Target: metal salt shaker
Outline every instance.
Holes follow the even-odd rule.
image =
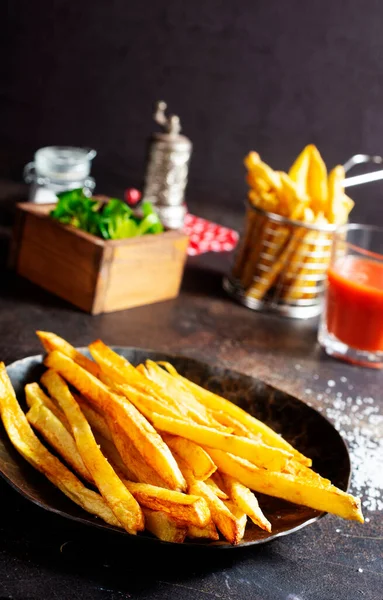
[[[149,140],[148,156],[144,186],[143,199],[152,202],[164,226],[170,229],[178,229],[183,227],[184,218],[186,214],[186,206],[184,202],[184,194],[187,181],[189,163],[192,150],[192,142],[185,136],[180,134],[181,128],[179,117],[175,115],[165,116],[167,106],[165,102],[157,102],[154,120],[163,127],[163,131],[154,133]]]

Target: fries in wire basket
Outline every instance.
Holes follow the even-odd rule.
[[[266,425],[227,400],[197,385],[179,374],[171,364],[148,361],[135,367],[99,340],[89,345],[92,361],[55,334],[39,331],[38,335],[47,353],[44,363],[47,368],[40,381],[25,385],[27,412],[21,410],[3,363],[0,364],[0,413],[6,431],[12,443],[25,459],[79,506],[108,523],[134,534],[145,529],[162,540],[179,543],[187,539],[219,540],[220,536],[232,544],[238,544],[243,537],[248,519],[265,531],[271,531],[271,526],[258,504],[257,493],[263,493],[363,523],[359,499],[338,489],[311,469],[311,460],[304,456]]]
[[[245,159],[249,187],[248,198],[251,205],[247,211],[245,232],[233,272],[234,278],[240,282],[246,296],[260,301],[272,293],[273,299],[293,303],[297,301],[315,299],[322,288],[322,284],[329,261],[332,237],[331,228],[346,223],[354,203],[344,192],[345,169],[338,164],[328,175],[326,166],[317,148],[313,145],[307,145],[295,161],[287,173],[274,170],[262,161],[258,153],[250,152]],[[252,210],[251,206],[283,218],[274,221],[262,213]],[[291,224],[290,220],[302,223],[302,227]],[[310,230],[306,225],[315,227]]]

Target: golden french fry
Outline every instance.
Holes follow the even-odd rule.
[[[260,162],[260,154],[254,151],[250,151],[249,154],[245,156],[244,160],[244,164],[248,171],[251,171],[252,167]]]
[[[318,150],[315,145],[310,145],[310,160],[307,183],[307,192],[311,199],[311,206],[314,212],[317,213],[326,209],[328,196],[327,181],[327,168]]]
[[[249,171],[256,177],[263,180],[271,187],[277,190],[281,189],[281,184],[279,176],[277,172],[276,172],[264,162],[260,160],[258,153],[251,152],[245,159],[245,165]]]
[[[160,487],[166,488],[170,488],[168,481],[165,481],[161,474],[150,465],[146,461],[131,440],[126,436],[125,431],[117,421],[108,416],[107,423],[113,439],[114,444],[123,462],[131,474],[130,478],[138,482],[145,483]]]
[[[248,193],[248,198],[250,202],[253,206],[257,207],[267,212],[279,213],[279,199],[277,195],[274,191],[268,192],[261,192],[251,189]]]
[[[336,207],[336,213],[334,217],[337,225],[342,225],[347,223],[349,214],[352,209],[354,205],[354,201],[345,194],[341,194],[343,195],[337,200]]]
[[[146,375],[146,371],[136,368],[125,358],[114,351],[100,340],[98,340],[89,345],[89,349],[94,359],[102,371],[101,379],[108,385],[112,387],[128,384],[130,387],[128,391],[133,387],[139,392],[150,398],[152,402],[158,402],[184,415],[184,412],[176,400],[155,382],[149,379]],[[135,395],[138,400],[144,397]]]
[[[23,457],[35,468],[43,474],[68,497],[87,511],[99,517],[106,522],[114,526],[120,526],[118,520],[99,494],[87,489],[76,476],[53,455],[44,446],[35,435],[18,403],[10,381],[7,374],[4,363],[0,363],[0,412],[3,423],[11,442]]]
[[[195,539],[201,538],[208,539],[213,541],[217,541],[219,539],[219,535],[215,525],[213,521],[211,521],[203,528],[201,528],[190,525],[188,528],[187,535],[188,538]]]
[[[127,488],[141,505],[152,510],[162,511],[169,515],[179,523],[183,522],[200,527],[205,527],[211,519],[210,511],[206,502],[200,495],[190,493],[186,494],[172,490],[165,489],[147,484],[137,483],[123,480]]]
[[[183,459],[192,471],[196,479],[204,481],[208,479],[216,470],[216,466],[210,457],[202,447],[187,439],[176,436],[164,435],[163,439],[170,449]]]
[[[236,435],[261,440],[261,434],[254,434],[237,419],[232,416],[225,411],[221,410],[222,411],[211,411],[214,418],[222,424],[232,429],[232,432]]]
[[[292,180],[296,183],[298,192],[303,196],[307,195],[308,189],[307,185],[308,179],[308,174],[311,158],[311,145],[307,145],[303,150],[298,156],[289,170],[288,174]]]
[[[326,215],[329,222],[335,224],[339,220],[344,218],[343,211],[341,217],[338,216],[339,209],[339,205],[342,201],[344,194],[344,186],[345,172],[343,166],[339,165],[329,172],[328,181],[328,202]]]
[[[262,529],[271,533],[271,525],[263,513],[254,494],[245,486],[231,476],[222,474],[224,484],[232,500],[245,514],[249,516],[254,523]]]
[[[208,478],[210,479],[205,480],[206,485],[208,485],[216,495],[216,496],[222,500],[228,500],[229,498],[228,494],[224,491],[219,486],[213,478]]]
[[[78,394],[74,393],[73,395],[80,408],[91,427],[93,431],[96,431],[108,440],[112,441],[113,438],[104,416],[96,411],[88,402]]]
[[[144,529],[144,518],[140,506],[119,478],[102,453],[95,439],[90,426],[72,395],[67,385],[58,373],[52,370],[47,370],[42,377],[42,382],[60,406],[71,426],[73,436],[80,455],[87,469],[93,478],[101,494],[119,521],[130,534]]]
[[[101,434],[96,431],[93,431],[95,439],[101,450],[103,454],[107,459],[121,480],[126,479],[134,482],[138,482],[140,481],[136,476],[134,472],[124,463],[113,441],[106,438]]]
[[[199,424],[217,428],[218,430],[229,433],[232,430],[223,426],[211,416],[206,409],[183,384],[183,382],[173,378],[163,369],[158,366],[154,361],[146,360],[146,367],[148,376],[154,380],[161,388],[169,390],[174,396],[179,404],[183,404],[187,408],[190,419]]]
[[[64,414],[54,401],[46,395],[37,382],[33,382],[25,386],[25,390],[26,402],[29,408],[31,408],[35,405],[43,405],[47,407],[61,422],[70,433],[71,429],[70,426]]]
[[[78,365],[72,359],[55,350],[45,358],[45,365],[56,370],[90,402],[104,411],[109,417],[120,425],[126,435],[130,439],[144,459],[161,477],[171,489],[185,489],[185,482],[176,462],[169,449],[152,426],[128,400],[111,392],[102,382]]]
[[[280,175],[282,185],[282,189],[280,193],[280,198],[284,200],[283,205],[283,209],[279,211],[279,214],[294,219],[299,219],[303,214],[303,212],[309,201],[309,197],[304,193],[300,192],[296,183],[285,173],[281,172]]]
[[[190,423],[153,413],[151,419],[156,429],[169,433],[183,437],[203,446],[220,449],[251,461],[259,466],[272,470],[282,470],[287,464],[292,455],[291,453],[280,448],[274,448],[265,444],[260,441],[230,434],[226,434],[211,428],[194,423]]]
[[[91,360],[78,351],[65,340],[54,333],[42,331],[35,331],[47,353],[57,350],[69,357],[82,367],[91,373],[97,378],[99,374],[99,368],[96,363]]]
[[[245,512],[236,504],[230,500],[224,502],[226,507],[230,510],[231,514],[235,517],[237,525],[237,538],[238,542],[243,539],[246,527],[247,521],[247,516]]]
[[[284,473],[260,469],[248,461],[215,449],[207,449],[215,463],[221,471],[233,477],[252,490],[274,496],[291,502],[334,514],[346,519],[355,520],[362,523],[364,519],[361,511],[360,500],[340,490],[332,485],[321,485],[306,478]]]
[[[158,412],[175,418],[184,419],[184,416],[181,412],[161,401],[156,399],[152,396],[139,390],[128,384],[114,384],[111,382],[110,388],[117,393],[125,397],[147,418],[149,418],[152,412]]]
[[[76,445],[72,436],[59,419],[45,405],[36,403],[31,407],[26,416],[28,421],[44,438],[64,459],[66,463],[70,466],[83,478],[93,484],[94,480],[90,474],[77,450]]]
[[[187,482],[189,493],[205,499],[209,507],[212,519],[217,528],[230,543],[234,545],[238,544],[242,536],[242,525],[232,513],[222,500],[220,500],[211,488],[203,482],[195,479],[193,474],[181,458],[177,459]]]
[[[200,386],[184,377],[182,377],[170,363],[163,363],[170,374],[182,380],[184,384],[188,387],[199,401],[208,409],[212,410],[223,411],[236,419],[250,431],[257,436],[260,434],[264,443],[274,447],[283,449],[292,454],[300,462],[310,467],[312,463],[310,458],[305,457],[279,435],[268,426],[228,400]]]
[[[169,515],[161,511],[155,511],[145,508],[143,511],[145,518],[145,528],[158,538],[163,541],[174,543],[183,543],[188,532],[188,528],[186,525],[182,526],[178,525]]]
[[[301,242],[304,232],[303,228],[299,228],[290,238],[286,246],[285,244],[285,240],[288,236],[288,232],[283,242],[283,249],[276,260],[275,260],[264,273],[261,278],[254,282],[248,290],[246,295],[257,300],[261,300],[269,289],[273,286],[280,274],[288,263],[296,250],[296,249]]]

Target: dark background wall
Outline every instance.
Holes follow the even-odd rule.
[[[357,152],[383,153],[383,3],[378,0],[205,0],[151,0],[131,2],[127,0],[10,0],[1,7],[0,34],[2,72],[0,80],[0,177],[20,180],[23,164],[30,160],[38,147],[51,144],[88,145],[99,150],[93,172],[97,180],[99,192],[118,193],[129,185],[141,185],[146,139],[153,128],[151,113],[154,101],[163,98],[182,119],[184,131],[195,143],[187,198],[191,204],[198,198],[225,203],[241,203],[244,192],[242,158],[251,149],[257,149],[275,168],[286,169],[303,146],[309,142],[317,143],[329,167]],[[375,183],[353,192],[359,205],[354,217],[383,220],[380,201],[383,184]]]

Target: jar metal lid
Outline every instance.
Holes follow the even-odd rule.
[[[96,151],[84,148],[65,146],[52,146],[39,149],[35,154],[34,159],[34,166],[37,177],[46,178],[50,180],[59,182],[85,179],[89,175],[91,167],[91,161],[96,155]]]

